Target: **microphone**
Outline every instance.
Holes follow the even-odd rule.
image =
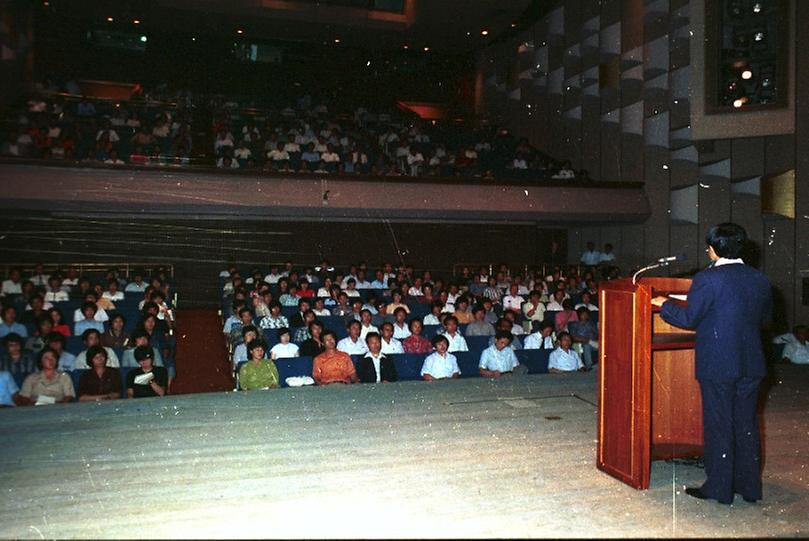
[[[667,266],[673,262],[683,261],[686,259],[685,255],[680,254],[680,255],[664,257],[657,259],[654,263],[642,268],[635,273],[632,278],[633,284],[635,284],[638,276],[642,273],[652,269]]]

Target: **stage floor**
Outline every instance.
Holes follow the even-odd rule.
[[[510,378],[293,389],[266,392],[210,394],[0,411],[0,495],[0,537],[166,538],[291,537],[523,537],[780,536],[809,535],[809,470],[806,466],[809,425],[809,367],[779,366],[779,384],[772,388],[765,410],[764,501],[752,506],[739,498],[732,507],[689,498],[682,488],[702,482],[704,472],[696,467],[655,462],[649,491],[635,491],[596,469],[596,373]]]

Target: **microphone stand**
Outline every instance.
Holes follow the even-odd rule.
[[[637,278],[641,273],[657,268],[664,267],[670,265],[671,261],[664,261],[662,262],[657,262],[651,265],[644,267],[639,270],[633,275],[632,280],[633,285],[635,285]]]

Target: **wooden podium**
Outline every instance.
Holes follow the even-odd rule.
[[[700,389],[695,378],[694,332],[673,327],[662,320],[658,308],[651,305],[651,298],[661,295],[687,293],[692,280],[671,278],[641,278],[635,285],[630,278],[606,282],[599,292],[600,328],[597,468],[637,489],[645,489],[649,487],[651,460],[702,456],[702,417]]]

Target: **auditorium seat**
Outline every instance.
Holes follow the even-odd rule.
[[[472,377],[480,377],[479,371],[480,351],[468,351],[466,352],[454,352],[459,367],[461,371],[461,377],[465,378]]]
[[[438,333],[439,325],[424,325],[422,334],[426,339],[431,339]]]
[[[548,364],[550,355],[552,350],[547,349],[543,350],[537,349],[523,349],[515,352],[519,362],[527,367],[529,371],[529,374],[544,374],[548,373]]]
[[[65,349],[68,352],[77,355],[86,348],[83,342],[81,336],[77,336],[73,335],[66,338]]]
[[[470,336],[465,338],[470,351],[476,351],[479,353],[489,347],[489,341],[491,337],[487,336]]]
[[[287,388],[286,378],[291,377],[296,377],[305,376],[312,377],[313,357],[297,357],[280,359],[275,361],[279,374],[280,385]]]
[[[404,353],[406,354],[397,354],[387,356],[392,359],[396,368],[399,381],[409,381],[422,379],[420,373],[426,354]]]

